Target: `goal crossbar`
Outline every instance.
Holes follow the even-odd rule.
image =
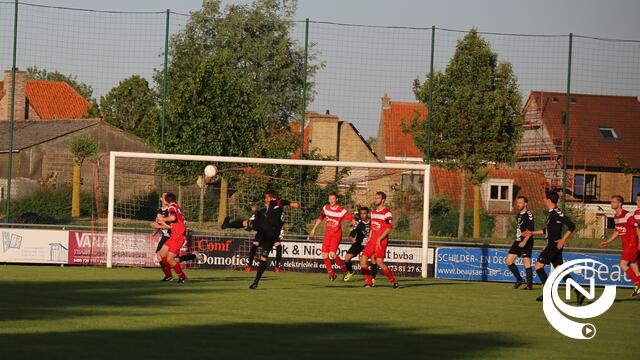
[[[428,251],[429,217],[430,187],[430,164],[413,164],[391,163],[336,161],[318,160],[281,159],[273,158],[255,158],[199,155],[126,152],[110,151],[109,174],[107,248],[107,255],[106,264],[107,268],[111,268],[113,259],[113,239],[115,196],[115,174],[117,158],[130,158],[160,160],[172,160],[195,161],[218,163],[235,163],[258,164],[303,166],[328,167],[369,168],[382,169],[411,170],[419,170],[424,171],[422,245],[422,262],[421,273],[422,277],[427,277]]]

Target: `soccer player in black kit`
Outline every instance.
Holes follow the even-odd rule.
[[[525,231],[535,231],[535,226],[534,215],[528,208],[528,201],[527,197],[521,196],[516,197],[516,206],[518,213],[516,216],[516,238],[512,245],[506,258],[505,263],[516,279],[516,281],[513,287],[517,289],[525,283],[521,276],[517,265],[514,263],[517,257],[522,257],[526,272],[526,285],[525,290],[532,290],[533,272],[531,268],[531,260],[534,241],[532,236],[522,236]]]
[[[536,272],[544,286],[548,276],[543,267],[550,264],[556,267],[563,263],[563,259],[562,255],[565,243],[575,229],[575,225],[557,206],[559,198],[557,192],[548,191],[543,202],[548,209],[548,213],[545,228],[541,230],[529,231],[524,232],[522,236],[545,235],[548,243],[540,254],[535,265]],[[575,290],[578,306],[584,303],[585,297],[579,291]],[[563,226],[567,226],[568,230],[563,236],[562,232]],[[543,296],[539,296],[536,300],[543,301]],[[565,282],[571,276],[567,275],[564,278]]]
[[[230,217],[226,217],[221,227],[222,229],[231,228],[243,228],[247,231],[251,231],[256,230],[256,233],[252,241],[245,271],[250,272],[257,252],[257,248],[262,247],[263,240],[262,242],[263,236],[261,232],[257,230],[266,216],[266,208],[257,209],[257,207],[252,206],[253,215],[248,219],[236,219],[231,222]],[[274,271],[278,273],[282,271],[280,267],[282,258],[282,242],[284,235],[282,229],[278,240],[275,244],[276,252],[275,266]]]
[[[369,237],[371,221],[370,219],[369,208],[363,207],[359,209],[358,215],[359,219],[355,227],[353,227],[349,235],[350,240],[352,241],[352,245],[347,251],[344,262],[347,268],[347,272],[344,277],[345,282],[349,281],[354,277],[353,265],[351,260],[362,252]],[[375,273],[377,273],[377,265],[375,265],[375,260],[370,267],[372,278],[375,278]]]
[[[254,282],[250,285],[250,289],[257,289],[260,280],[267,266],[267,262],[269,254],[275,243],[279,241],[282,228],[284,224],[284,207],[289,206],[293,208],[299,208],[298,202],[291,202],[277,198],[277,194],[273,191],[266,191],[265,198],[264,218],[261,222],[254,224],[255,230],[262,236],[262,249],[259,264]]]

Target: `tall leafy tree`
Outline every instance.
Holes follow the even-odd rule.
[[[511,164],[516,160],[517,146],[522,136],[522,99],[518,90],[517,79],[509,62],[498,61],[498,55],[490,49],[490,44],[479,35],[476,29],[471,29],[463,39],[458,42],[456,51],[444,72],[434,72],[433,77],[433,93],[431,118],[433,134],[431,144],[432,157],[438,161],[433,164],[460,170],[462,183],[458,232],[458,239],[464,236],[465,191],[467,178],[471,179],[475,189],[474,201],[479,204],[479,186],[486,176],[486,167],[489,162]],[[427,139],[424,122],[415,118],[405,130],[412,132],[416,145],[424,151],[427,147]],[[416,79],[414,86],[416,97],[422,102],[427,103],[429,91],[429,80],[421,84]],[[474,226],[479,228],[479,224],[474,221]]]
[[[89,117],[99,116],[100,110],[96,100],[93,96],[93,87],[78,80],[77,75],[65,74],[58,71],[49,71],[43,68],[39,68],[36,66],[31,66],[26,69],[28,79],[37,80],[59,81],[67,83],[92,105],[88,112]]]
[[[193,13],[184,30],[172,37],[169,51],[170,61],[168,69],[168,117],[166,125],[165,152],[233,156],[246,156],[254,147],[266,144],[266,138],[275,131],[288,129],[289,122],[299,115],[304,79],[304,50],[290,37],[293,26],[291,19],[296,7],[296,1],[258,0],[250,5],[231,5],[222,10],[219,0],[204,1],[202,9]],[[190,162],[172,162],[166,165],[168,173],[179,183],[186,184],[192,183],[201,172],[201,164]],[[161,74],[156,73],[156,82],[162,85]],[[311,77],[317,67],[310,65],[309,72]],[[221,169],[226,165],[218,164]]]
[[[149,86],[147,80],[137,74],[123,80],[100,99],[100,104],[106,121],[115,126],[121,129],[132,133],[150,142],[157,142],[158,116],[158,110],[155,93]]]

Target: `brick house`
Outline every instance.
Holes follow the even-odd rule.
[[[15,121],[14,128],[12,186],[12,198],[18,198],[42,186],[51,186],[70,185],[72,176],[73,156],[68,150],[70,141],[80,136],[88,135],[95,139],[99,148],[98,167],[99,179],[103,192],[107,190],[109,151],[125,151],[154,152],[154,148],[135,136],[119,129],[99,119],[57,120],[39,120]],[[0,195],[4,199],[8,173],[9,121],[0,120]],[[137,174],[136,180],[118,188],[137,192],[139,187],[148,187],[153,185],[153,164],[142,162],[135,166]],[[86,160],[81,169],[83,178],[82,185],[83,191],[90,191],[92,185],[93,163]],[[118,195],[127,195],[123,191]],[[125,180],[121,176],[118,180]]]
[[[640,174],[636,172],[640,167],[640,103],[635,96],[612,96],[581,94],[571,94],[570,102],[569,143],[566,163],[568,171],[567,192],[569,200],[584,208],[587,227],[581,236],[592,237],[603,236],[612,226],[611,219],[612,213],[607,205],[613,195],[622,195],[627,203],[634,202],[636,193],[640,192]],[[524,169],[541,170],[545,173],[548,187],[562,189],[561,175],[565,160],[563,156],[564,134],[564,116],[566,108],[566,93],[532,91],[528,98],[524,109],[525,117],[525,128],[524,139],[520,146],[520,158],[517,166]]]
[[[99,119],[86,119],[91,104],[66,83],[54,81],[28,80],[25,71],[16,71],[16,79],[14,109],[13,159],[12,176],[12,198],[18,198],[44,186],[70,185],[72,176],[73,158],[68,149],[70,141],[80,136],[88,135],[96,140],[99,150],[99,156],[95,171],[101,184],[102,189],[106,191],[109,151],[136,151],[153,152],[154,148],[135,136],[119,129]],[[0,82],[0,200],[5,198],[8,174],[9,127],[11,83],[12,77],[11,71],[4,71],[4,80]],[[94,174],[94,164],[88,161],[82,165],[83,191],[90,191],[92,182],[85,180]],[[153,178],[140,175],[134,183],[146,187],[153,183]],[[152,174],[154,169],[143,169],[154,165],[138,164],[144,173]],[[121,187],[132,192],[138,185]],[[119,194],[126,195],[126,191]]]
[[[382,99],[382,105],[378,133],[378,140],[373,148],[383,162],[417,162],[419,163],[424,161],[424,154],[415,144],[412,135],[403,131],[403,125],[408,125],[412,119],[417,118],[426,122],[427,114],[427,109],[425,105],[419,102],[400,102],[392,101],[386,92]]]
[[[16,82],[14,106],[14,120],[63,119],[76,119],[87,117],[91,104],[68,84],[60,81],[34,80],[28,80],[26,72],[18,70],[15,75]],[[10,110],[12,74],[11,70],[5,70],[3,79],[0,83],[0,120],[6,120],[10,118]]]
[[[305,118],[305,151],[315,151],[322,155],[340,161],[365,162],[380,162],[375,152],[351,122],[342,120],[336,115],[307,112]],[[380,169],[369,169],[353,168],[347,177],[340,182],[344,187],[351,186],[355,187],[354,200],[357,204],[369,205],[375,192],[382,191],[392,195],[392,188],[398,184],[400,172]],[[335,179],[337,168],[323,169],[318,182],[326,184]],[[292,131],[299,133],[299,125],[293,125]]]
[[[493,215],[496,219],[495,236],[505,236],[513,211],[513,202],[518,195],[528,196],[532,209],[537,210],[543,207],[542,199],[544,195],[545,179],[544,175],[540,172],[501,166],[490,166],[487,180],[481,185],[480,192],[482,206],[489,215]],[[381,112],[377,143],[375,148],[377,156],[387,162],[404,162],[409,163],[422,162],[425,154],[415,145],[412,135],[402,130],[414,117],[425,122],[427,117],[427,109],[424,104],[417,102],[393,102],[386,93],[381,100]],[[454,204],[460,203],[461,182],[459,171],[453,171],[433,166],[431,176],[431,196],[442,196],[447,198]],[[472,184],[468,180],[466,187],[467,208],[471,209],[473,198],[473,191]],[[411,180],[406,176],[401,179],[401,184]],[[417,184],[420,189],[423,184]]]

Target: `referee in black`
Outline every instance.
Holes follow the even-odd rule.
[[[522,236],[541,235],[545,235],[547,239],[548,243],[540,254],[535,265],[536,272],[544,286],[548,276],[544,269],[545,266],[551,264],[556,267],[563,263],[562,253],[567,240],[575,230],[576,226],[557,206],[559,198],[558,194],[554,191],[548,191],[545,196],[544,203],[548,210],[546,225],[544,229],[524,232]],[[578,306],[584,303],[585,297],[579,291],[575,290]],[[564,235],[562,234],[563,226],[567,226],[568,230]],[[542,295],[535,300],[540,301],[544,300]],[[571,276],[567,275],[564,278],[565,282]]]
[[[265,194],[265,200],[264,219],[259,223],[254,224],[256,231],[261,234],[262,239],[260,259],[259,264],[254,282],[250,285],[250,289],[257,289],[260,280],[267,266],[268,256],[274,245],[279,239],[282,228],[284,224],[284,207],[289,206],[293,208],[299,208],[298,202],[291,202],[287,200],[278,199],[277,194],[273,191],[267,191]]]

